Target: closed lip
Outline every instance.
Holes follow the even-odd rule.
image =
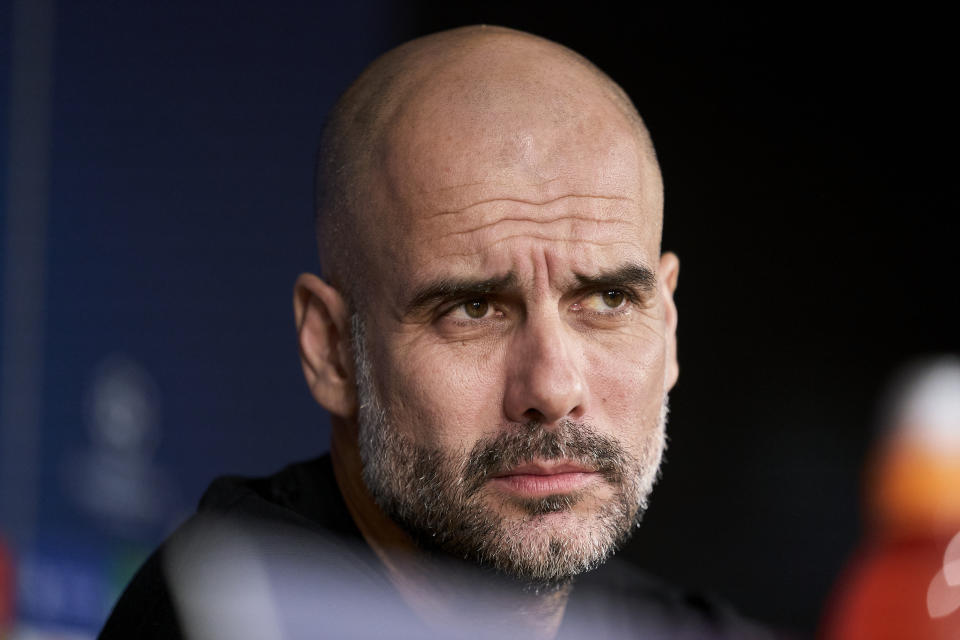
[[[496,478],[525,475],[542,476],[547,476],[571,473],[592,473],[597,470],[581,464],[568,461],[545,461],[539,462],[535,461],[522,464],[511,468],[505,471],[492,475]]]

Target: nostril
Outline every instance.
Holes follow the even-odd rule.
[[[531,408],[526,410],[523,414],[524,418],[530,422],[535,422],[542,423],[546,421],[545,415],[540,411],[534,408]]]

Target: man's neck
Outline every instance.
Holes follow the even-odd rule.
[[[485,635],[502,627],[510,635],[547,639],[556,637],[570,592],[569,585],[546,593],[533,593],[513,585],[506,589],[496,589],[492,583],[479,588],[474,574],[465,572],[451,563],[430,557],[419,549],[407,533],[379,509],[362,480],[362,466],[352,429],[336,420],[333,426],[331,457],[336,481],[352,518],[366,541],[386,568],[390,580],[408,606],[427,624],[436,629],[478,629]]]

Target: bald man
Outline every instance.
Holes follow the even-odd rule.
[[[675,291],[679,266],[674,254],[660,252],[663,200],[661,177],[649,135],[629,98],[613,81],[576,53],[539,37],[501,28],[471,26],[414,40],[382,56],[367,68],[336,104],[326,127],[318,161],[316,225],[323,277],[304,273],[295,284],[294,310],[303,370],[312,395],[332,416],[331,454],[262,479],[220,479],[207,492],[198,515],[147,562],[116,608],[102,636],[291,637],[338,636],[535,637],[660,634],[664,637],[748,637],[756,632],[713,604],[669,590],[626,568],[603,565],[638,525],[657,476],[664,445],[668,392],[677,380]]]

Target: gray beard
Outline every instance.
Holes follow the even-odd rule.
[[[640,461],[629,454],[617,440],[602,434],[587,423],[565,420],[550,431],[531,421],[480,439],[466,455],[417,444],[392,425],[374,384],[365,342],[365,327],[358,313],[353,315],[351,325],[358,389],[359,446],[365,484],[381,510],[407,532],[421,549],[438,552],[471,562],[517,580],[538,593],[560,588],[579,574],[596,568],[626,542],[639,524],[657,476],[665,440],[667,405],[665,398],[658,428],[651,431]],[[575,521],[571,509],[586,497],[576,492],[531,499],[502,499],[503,506],[511,505],[523,515],[503,515],[485,501],[483,489],[489,477],[534,459],[574,461],[595,469],[614,490],[614,496],[600,505],[585,521]],[[571,520],[563,533],[540,527],[544,515],[569,512]]]

